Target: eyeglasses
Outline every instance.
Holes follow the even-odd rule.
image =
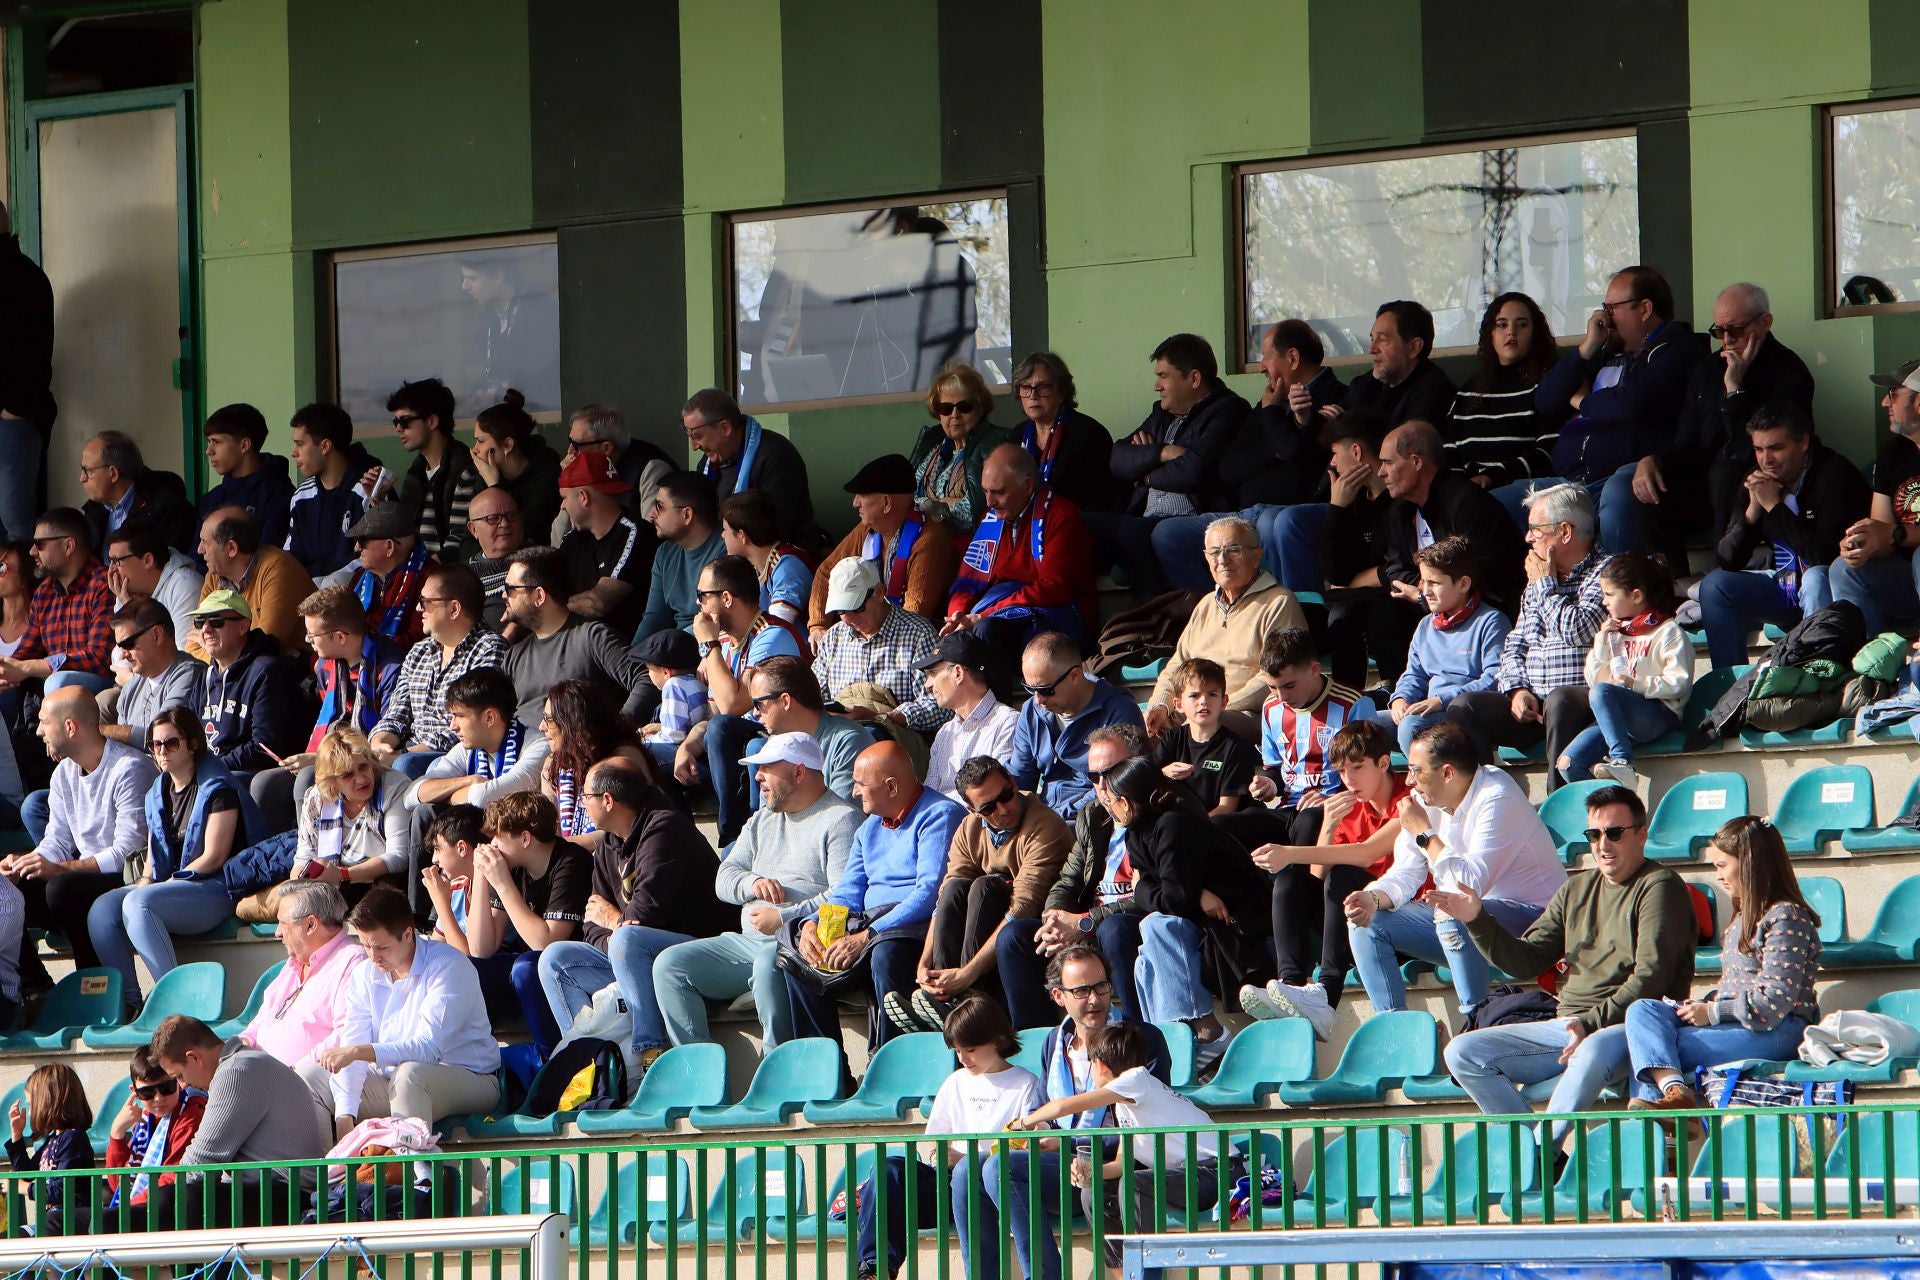
[[[1206,559],[1212,561],[1222,561],[1243,556],[1255,549],[1245,545],[1231,544],[1218,547],[1203,548],[1203,554]]]
[[[143,558],[133,553],[126,553],[119,555],[109,554],[106,558],[106,563],[111,567],[117,567],[132,559]]]
[[[1622,306],[1635,305],[1646,299],[1639,297],[1631,297],[1617,301],[1606,301],[1601,304],[1601,308],[1611,319],[1611,314],[1614,308]]]
[[[1030,696],[1043,697],[1052,695],[1060,685],[1075,671],[1079,669],[1081,663],[1075,663],[1064,671],[1051,683],[1040,685],[1025,683],[1021,685]]]
[[[1024,382],[1016,385],[1015,389],[1018,395],[1024,398],[1035,398],[1053,394],[1057,388],[1053,382]]]
[[[973,810],[976,814],[984,815],[1000,808],[1015,800],[1018,795],[1017,789],[1009,784],[1002,792],[986,801],[974,806]]]
[[[504,582],[502,586],[503,594],[510,594],[517,591],[530,591],[536,588],[534,584],[522,583]]]
[[[976,408],[975,402],[968,400],[962,400],[957,402],[938,402],[935,406],[936,415],[942,417],[970,413]]]
[[[196,628],[202,630],[218,630],[234,622],[245,621],[237,615],[208,615],[194,620]]]
[[[688,438],[696,438],[713,427],[715,423],[709,421],[692,424],[685,427],[685,433]]]
[[[124,652],[132,652],[149,632],[155,629],[155,624],[141,629],[116,642],[116,648]]]
[[[418,607],[424,612],[431,605],[442,605],[448,602],[448,597],[427,597],[423,595],[417,598]]]
[[[1757,321],[1756,317],[1740,324],[1728,325],[1713,324],[1709,327],[1708,332],[1711,338],[1717,341],[1738,341]]]
[[[144,1102],[148,1102],[175,1094],[179,1087],[178,1083],[172,1076],[150,1084],[135,1086],[131,1091],[135,1097]]]
[[[476,524],[485,525],[491,528],[498,528],[518,520],[520,516],[518,511],[484,515],[473,515],[469,517],[469,525]]]
[[[722,589],[696,589],[696,600],[703,600],[709,597],[716,597],[727,593]]]
[[[96,465],[91,467],[83,463],[78,468],[83,481],[89,478],[91,474],[109,469],[107,464]]]
[[[393,417],[390,424],[397,429],[404,429],[424,420],[420,415],[408,414],[401,414]]]
[[[1103,997],[1111,995],[1113,991],[1112,982],[1104,980],[1096,983],[1072,987],[1056,988],[1064,994],[1076,999],[1085,999],[1096,996]]]
[[[164,754],[183,745],[184,739],[177,736],[165,738],[154,737],[149,740],[149,751],[154,754]]]
[[[1534,537],[1549,534],[1557,530],[1562,522],[1547,522],[1549,523],[1529,524],[1525,530],[1525,537],[1530,539]]]
[[[1597,843],[1602,837],[1611,842],[1620,840],[1626,832],[1640,829],[1643,824],[1636,823],[1623,826],[1611,826],[1604,828],[1588,828],[1582,833],[1589,844]]]

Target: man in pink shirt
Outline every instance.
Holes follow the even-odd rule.
[[[240,1034],[240,1039],[293,1068],[312,1062],[320,1051],[337,1045],[344,1014],[344,997],[352,972],[365,958],[365,952],[345,930],[346,904],[337,886],[317,880],[303,880],[286,885],[278,901],[278,933],[289,958],[268,988],[257,1016]],[[332,1099],[317,1099],[331,1115]]]

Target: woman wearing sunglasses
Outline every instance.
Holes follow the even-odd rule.
[[[146,794],[145,807],[149,838],[144,867],[127,862],[128,883],[99,897],[88,912],[88,932],[102,963],[121,973],[123,997],[130,1018],[142,1003],[134,962],[136,952],[156,980],[176,966],[173,934],[196,935],[218,926],[233,914],[233,902],[219,873],[230,854],[266,837],[266,825],[247,791],[208,748],[201,720],[187,707],[171,707],[152,719],[148,731],[148,746],[160,774]]]
[[[944,522],[961,535],[972,531],[986,508],[980,475],[988,452],[1008,438],[1006,432],[988,421],[995,402],[982,376],[970,365],[956,360],[943,367],[927,391],[925,405],[934,422],[922,429],[909,458],[915,478],[915,502],[925,518]]]
[[[124,1203],[135,1211],[144,1208],[153,1185],[169,1185],[176,1175],[167,1172],[153,1179],[145,1170],[159,1166],[180,1164],[204,1114],[207,1100],[204,1092],[182,1085],[153,1058],[149,1046],[143,1045],[134,1049],[129,1066],[131,1089],[123,1108],[111,1120],[105,1167],[138,1170],[129,1180],[111,1176],[107,1179],[111,1194],[107,1207],[111,1211]],[[117,1229],[117,1216],[101,1224],[105,1230]],[[140,1230],[140,1216],[129,1222],[130,1229]]]

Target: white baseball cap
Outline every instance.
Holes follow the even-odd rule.
[[[829,576],[829,588],[825,604],[825,612],[832,613],[859,609],[866,603],[871,593],[880,586],[881,578],[877,562],[850,555],[835,564]]]
[[[824,773],[824,763],[820,746],[811,734],[797,731],[772,735],[763,742],[758,750],[742,758],[740,763],[749,767],[775,763],[789,763]]]

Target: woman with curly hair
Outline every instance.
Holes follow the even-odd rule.
[[[1535,406],[1534,390],[1559,353],[1545,314],[1532,298],[1518,291],[1499,294],[1487,307],[1480,322],[1477,371],[1457,395],[1443,428],[1447,463],[1463,471],[1483,488],[1497,490],[1554,475],[1552,453],[1561,426],[1570,411],[1565,406],[1543,413]]]
[[[562,681],[549,688],[539,727],[548,739],[550,750],[541,777],[541,790],[558,808],[561,836],[571,839],[588,835],[595,829],[585,810],[581,788],[592,765],[613,755],[632,761],[651,785],[659,782],[650,757],[636,742],[634,728],[621,714],[618,706],[598,687],[586,681]]]

